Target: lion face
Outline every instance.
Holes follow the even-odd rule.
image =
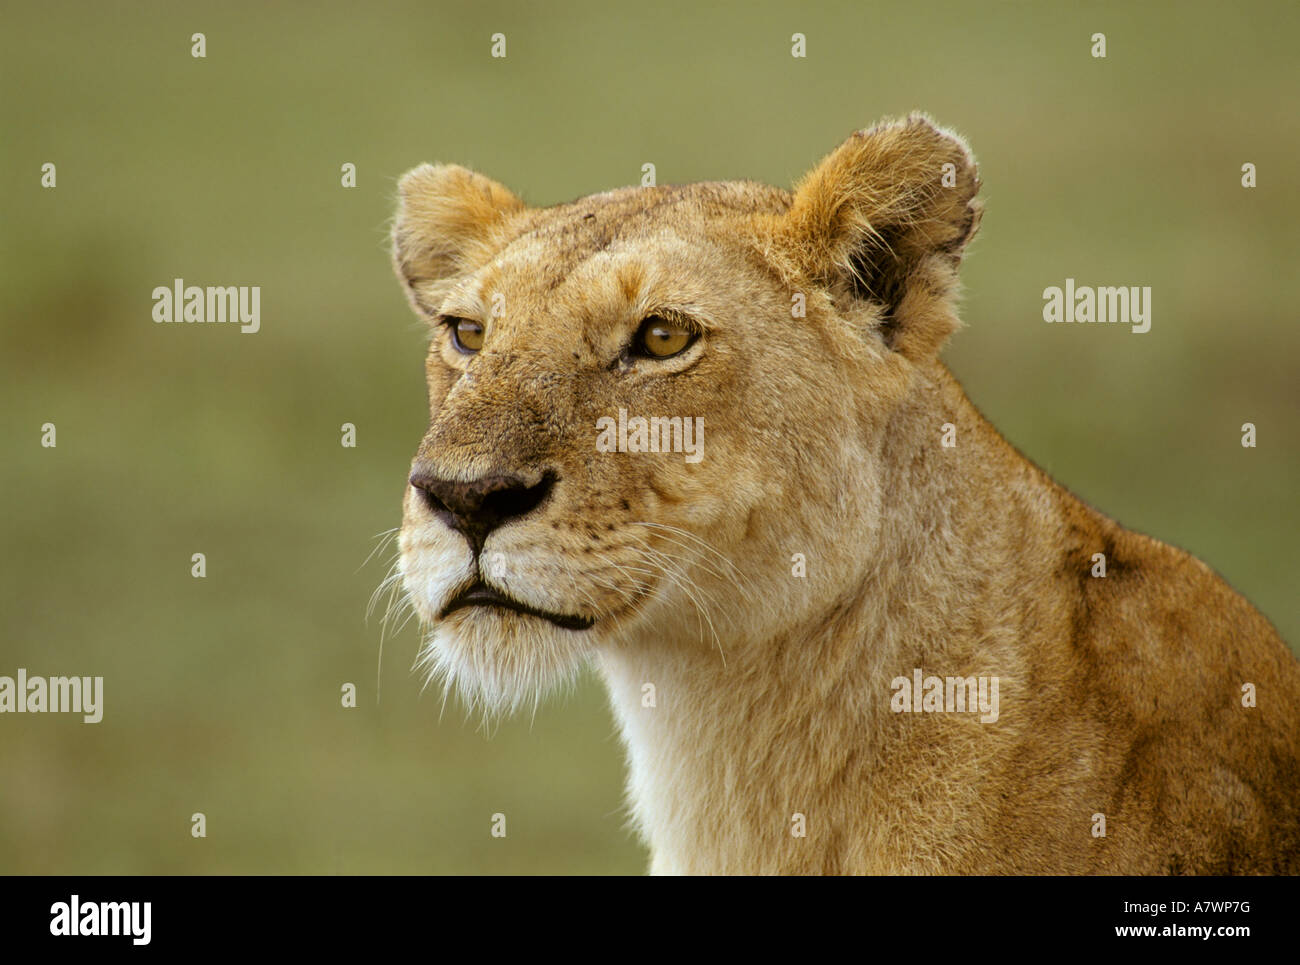
[[[642,645],[719,647],[738,632],[796,621],[832,587],[827,580],[790,580],[792,557],[813,551],[836,579],[852,579],[863,548],[836,546],[837,532],[870,532],[880,501],[872,481],[872,455],[887,415],[907,379],[907,356],[889,345],[892,306],[868,294],[869,261],[858,257],[846,273],[835,270],[834,236],[855,226],[826,223],[826,184],[816,183],[810,196],[743,182],[626,189],[547,209],[530,209],[497,183],[458,167],[425,165],[405,176],[394,236],[394,261],[413,305],[432,325],[427,372],[431,422],[412,463],[399,544],[404,589],[428,631],[425,660],[429,670],[493,709],[512,709],[563,680],[600,649]]]

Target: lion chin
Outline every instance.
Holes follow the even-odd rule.
[[[571,685],[593,649],[582,631],[562,629],[539,617],[494,607],[471,607],[453,612],[429,624],[417,665],[425,675],[426,683],[437,681],[447,690],[455,690],[466,704],[491,716],[511,714],[525,708],[535,709],[545,695]]]
[[[571,685],[593,651],[587,630],[560,627],[541,616],[509,610],[499,606],[466,606],[442,615],[434,615],[427,605],[416,604],[426,632],[415,667],[424,674],[426,688],[436,680],[445,692],[455,690],[466,705],[492,716],[513,714],[525,707],[534,710],[547,694]]]

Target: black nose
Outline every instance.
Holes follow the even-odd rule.
[[[476,555],[480,552],[484,541],[490,532],[506,522],[527,515],[540,504],[549,492],[555,481],[554,473],[545,473],[538,483],[531,485],[516,477],[500,475],[485,477],[468,483],[438,478],[429,471],[416,469],[410,477],[410,484],[419,491],[430,510],[450,526],[464,534]]]

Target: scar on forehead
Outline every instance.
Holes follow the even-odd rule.
[[[481,302],[486,304],[491,302],[492,294],[499,289],[500,268],[493,264],[486,269],[479,278],[476,294]]]
[[[621,266],[618,270],[618,278],[622,293],[628,302],[633,302],[638,298],[645,283],[644,269],[640,264],[632,263]]]

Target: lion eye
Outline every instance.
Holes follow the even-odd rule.
[[[683,325],[657,316],[651,316],[642,322],[633,344],[634,351],[653,358],[667,358],[677,355],[695,341],[696,333]]]
[[[484,328],[480,323],[466,318],[453,317],[446,319],[445,323],[451,332],[453,343],[458,350],[466,354],[472,354],[477,352],[482,348],[484,336]]]

